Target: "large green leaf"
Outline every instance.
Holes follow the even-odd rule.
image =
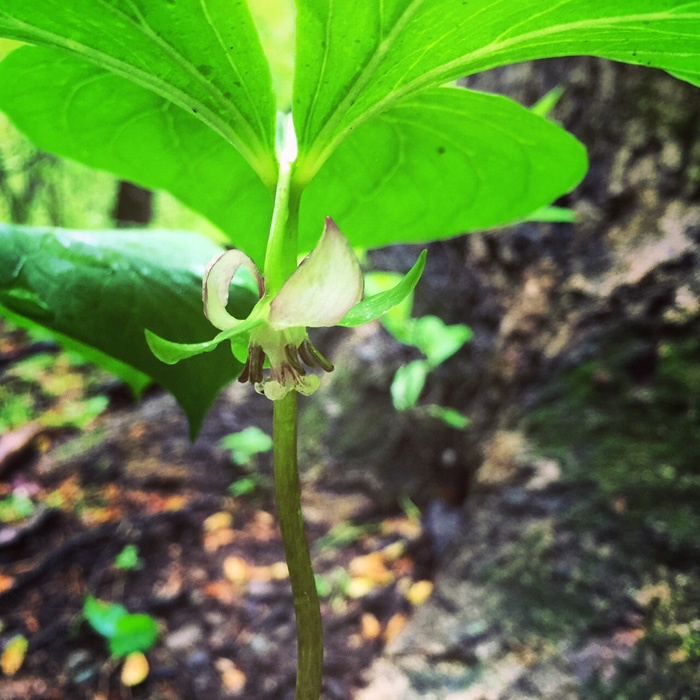
[[[15,51],[0,63],[0,109],[41,148],[115,174],[149,188],[166,190],[221,228],[236,245],[262,264],[272,209],[272,195],[236,149],[194,116],[154,93],[72,55],[41,47],[25,47]]]
[[[563,129],[506,98],[455,88],[435,88],[404,100],[358,127],[334,152],[303,194],[300,216],[300,238],[303,249],[312,248],[320,216],[332,216],[354,246],[376,247],[393,243],[428,241],[504,224],[534,212],[576,186],[586,172],[586,154],[580,143]]]
[[[570,55],[591,55],[642,65],[658,67],[684,75],[700,72],[700,0],[363,0],[298,0],[298,50],[295,81],[295,122],[300,143],[301,161],[298,176],[301,181],[308,180],[341,140],[363,120],[416,91],[489,68],[532,59]]]
[[[19,40],[65,50],[141,85],[196,116],[238,149],[268,186],[273,186],[276,178],[274,142],[275,106],[269,70],[246,2],[222,0],[3,0],[0,4],[0,35]]]
[[[211,339],[215,332],[203,315],[201,297],[201,280],[206,263],[222,250],[206,238],[195,234],[169,231],[73,231],[0,225],[0,305],[45,327],[75,339],[143,372],[172,392],[188,415],[192,432],[196,433],[206,412],[223,385],[235,378],[242,368],[225,346],[174,368],[163,364],[151,354],[144,336],[145,327],[182,342]],[[241,306],[236,311],[241,314],[249,311],[256,296],[240,288],[234,298]]]

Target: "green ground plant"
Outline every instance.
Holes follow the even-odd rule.
[[[353,249],[432,241],[527,218],[573,188],[586,172],[585,148],[560,127],[507,99],[447,85],[463,75],[530,59],[586,54],[664,70],[695,84],[700,84],[700,0],[496,0],[398,0],[357,3],[346,0],[301,0],[275,3],[214,0],[48,0],[3,0],[0,6],[0,35],[21,44],[0,63],[0,109],[41,148],[151,188],[166,190],[215,224],[237,250],[227,250],[200,235],[178,231],[77,231],[0,226],[0,304],[15,318],[46,326],[138,386],[150,378],[172,391],[188,415],[194,436],[219,389],[238,376],[274,401],[273,452],[279,516],[294,595],[299,637],[297,699],[313,700],[320,696],[322,648],[319,606],[301,519],[296,454],[297,393],[312,394],[320,380],[307,370],[333,368],[308,338],[307,328],[366,323],[390,310],[412,291],[424,267],[424,254],[396,287],[363,299],[363,278]],[[297,268],[300,253],[311,255]]]

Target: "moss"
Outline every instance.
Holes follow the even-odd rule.
[[[698,535],[700,526],[700,345],[696,328],[685,338],[659,342],[634,334],[623,336],[621,331],[602,346],[599,356],[552,382],[548,397],[528,419],[528,434],[539,451],[560,461],[568,502],[562,525],[575,536],[577,554],[568,553],[561,559],[582,561],[583,585],[571,588],[566,610],[582,610],[579,628],[592,630],[608,614],[614,623],[615,611],[635,609],[643,614],[642,636],[627,661],[620,662],[613,680],[593,679],[586,688],[585,697],[601,700],[651,698],[683,700],[700,697],[700,575]],[[532,565],[538,572],[530,587],[542,601],[555,600],[560,609],[566,600],[558,585],[545,550]],[[595,610],[595,578],[604,583],[604,604]],[[646,588],[668,591],[649,600],[638,594]],[[587,540],[595,544],[587,553],[580,545]],[[550,555],[554,566],[556,549]],[[585,572],[594,572],[587,582]],[[526,567],[516,572],[521,578]]]

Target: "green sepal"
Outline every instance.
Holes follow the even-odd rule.
[[[417,261],[411,269],[396,286],[389,290],[371,296],[356,304],[341,320],[338,325],[345,327],[354,327],[375,320],[401,303],[413,290],[420,279],[424,269],[427,254],[427,250],[423,250]]]
[[[179,343],[167,340],[147,329],[145,331],[146,340],[150,349],[157,359],[166,364],[173,365],[183,360],[215,350],[219,344],[226,340],[230,340],[244,333],[248,333],[253,328],[263,323],[264,319],[259,316],[248,318],[232,329],[220,332],[211,340],[198,343]]]

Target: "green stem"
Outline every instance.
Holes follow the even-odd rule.
[[[319,700],[321,691],[323,643],[320,608],[308,546],[305,535],[301,506],[301,493],[297,462],[297,392],[291,392],[282,399],[274,402],[273,434],[274,448],[274,469],[278,514],[293,594],[297,628],[298,654],[295,700]]]

